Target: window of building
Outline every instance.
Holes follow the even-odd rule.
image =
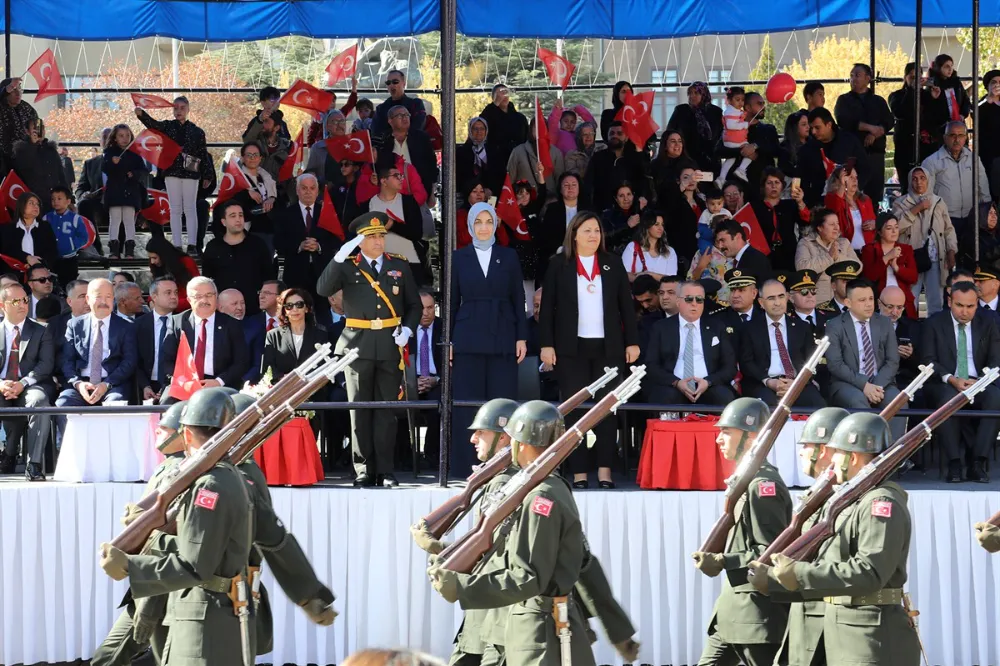
[[[708,84],[715,105],[721,107],[725,107],[725,89],[731,78],[731,70],[712,70],[708,72],[709,76]]]
[[[678,73],[676,69],[666,69],[662,70],[652,70],[651,75],[652,84],[657,85],[653,108],[653,119],[661,128],[665,128],[675,108],[680,102],[680,95],[681,89],[675,86],[667,87],[668,84],[678,84]]]
[[[113,90],[102,91],[94,93],[70,93],[59,95],[58,106],[62,109],[73,104],[77,99],[82,98],[89,100],[91,108],[106,110],[119,110],[120,106]],[[70,90],[77,88],[96,88],[101,84],[96,76],[64,75],[63,79],[65,87]]]

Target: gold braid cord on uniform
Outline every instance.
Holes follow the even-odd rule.
[[[396,310],[382,288],[380,284],[365,271],[359,271],[366,278],[377,294],[387,306],[393,319],[397,319],[398,317]],[[399,368],[401,371],[405,369],[403,347],[400,348],[400,357]]]

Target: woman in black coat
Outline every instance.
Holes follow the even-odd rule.
[[[458,145],[456,149],[456,171],[462,183],[472,177],[477,177],[488,191],[487,198],[491,196],[499,196],[504,183],[507,164],[500,153],[490,154],[487,140],[489,129],[487,122],[482,117],[473,117],[468,123],[468,137],[465,143]],[[469,192],[464,187],[458,191],[464,198]]]
[[[620,257],[607,252],[599,218],[594,213],[584,212],[575,216],[566,232],[563,251],[551,259],[543,286],[539,325],[540,360],[555,370],[563,401],[602,375],[605,367],[620,367],[635,362],[639,355],[638,329],[629,281]],[[596,442],[593,448],[578,447],[569,458],[569,468],[574,473],[574,488],[588,488],[588,473],[597,467],[600,488],[615,488],[611,478],[611,467],[615,456],[616,430],[615,420],[608,418],[595,428]],[[575,422],[584,412],[579,410],[566,421]],[[594,399],[599,400],[613,387],[609,386]]]
[[[50,268],[54,267],[59,257],[56,238],[52,226],[41,218],[41,198],[32,192],[24,192],[17,199],[14,219],[8,224],[0,225],[0,253],[29,266],[40,262]],[[23,243],[25,232],[32,236],[33,248],[31,252],[25,252]],[[10,272],[12,268],[8,266],[6,272]]]
[[[608,140],[608,135],[611,125],[614,121],[615,117],[624,104],[626,96],[633,93],[631,83],[627,81],[619,81],[613,86],[612,99],[612,107],[602,111],[600,122],[601,137],[606,141]]]
[[[695,161],[701,171],[717,173],[719,169],[719,163],[715,156],[716,146],[721,135],[723,127],[722,109],[712,104],[710,90],[705,82],[695,82],[687,89],[688,104],[681,104],[676,107],[667,125],[667,130],[678,130],[684,136],[684,146],[687,152]]]
[[[134,258],[135,242],[135,224],[136,214],[143,206],[146,195],[146,190],[142,183],[149,172],[142,158],[127,149],[134,139],[133,133],[127,125],[121,124],[113,128],[102,162],[102,171],[106,177],[103,201],[109,215],[109,258],[118,259],[120,250],[119,237],[120,229],[124,226],[124,256],[128,259]]]
[[[261,375],[271,370],[271,384],[275,384],[283,377],[297,368],[303,361],[314,353],[318,344],[328,343],[328,334],[325,328],[316,323],[312,298],[308,291],[298,288],[289,288],[280,294],[277,301],[279,325],[266,333],[261,369]]]
[[[581,199],[581,182],[579,176],[571,172],[564,172],[558,179],[557,199],[545,208],[537,239],[539,251],[539,257],[537,277],[542,280],[546,274],[550,259],[562,245],[570,222],[585,204]]]
[[[30,191],[37,193],[41,203],[43,215],[51,209],[50,196],[52,188],[58,185],[69,186],[65,181],[65,175],[56,144],[45,138],[45,129],[43,121],[37,118],[28,122],[28,138],[14,143],[12,167]]]

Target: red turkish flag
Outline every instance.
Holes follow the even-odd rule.
[[[525,224],[524,219],[517,202],[509,173],[508,173],[496,205],[496,214],[513,232],[516,239],[520,241],[530,241],[531,237]]]
[[[335,207],[333,203],[328,189],[324,187],[324,194],[322,206],[318,222],[318,227],[327,231],[341,240],[345,240],[345,234],[340,220]]]
[[[374,157],[369,130],[355,131],[347,135],[329,138],[325,141],[329,154],[337,160],[349,160],[357,162],[374,162]]]
[[[294,177],[295,166],[302,162],[304,141],[304,131],[300,128],[298,135],[292,145],[290,153],[281,167],[278,176],[278,182],[284,182]]]
[[[249,183],[246,177],[239,168],[235,159],[228,161],[222,171],[223,178],[220,183],[215,204],[213,204],[213,208],[218,205],[231,198],[240,192],[251,189]]]
[[[46,49],[36,61],[29,66],[27,71],[32,74],[37,83],[38,89],[35,99],[36,103],[45,98],[65,93],[66,89],[54,55],[51,49]]]
[[[771,250],[769,242],[764,236],[759,223],[753,210],[750,204],[746,204],[733,215],[733,219],[740,223],[746,233],[748,242],[752,246],[766,255],[770,254]]]
[[[146,109],[173,108],[173,103],[165,98],[155,95],[143,93],[131,93],[132,100],[135,107]]]
[[[333,95],[298,79],[292,85],[279,100],[280,104],[304,110],[310,113],[314,119],[318,119],[321,113],[327,112],[334,99]]]
[[[12,221],[9,214],[8,210],[14,210],[19,196],[29,191],[26,185],[12,168],[0,186],[0,218],[6,216],[4,223]]]
[[[0,259],[4,262],[9,266],[11,270],[21,272],[26,272],[27,266],[25,263],[7,255],[0,254]]]
[[[327,86],[330,87],[343,80],[350,78],[355,74],[357,66],[357,60],[358,46],[356,44],[336,55],[326,68],[327,76]]]
[[[833,173],[837,166],[835,162],[827,157],[825,153],[825,149],[820,148],[822,162],[824,167],[826,178],[829,178]]]
[[[176,359],[171,383],[168,389],[168,395],[178,400],[187,400],[196,392],[202,388],[195,364],[195,360],[186,336],[182,334],[179,341]]]
[[[147,161],[155,165],[160,169],[166,169],[171,166],[182,151],[181,146],[161,132],[157,130],[147,128],[138,134],[129,146],[128,150],[138,155]]]
[[[536,94],[535,103],[535,117],[536,147],[539,159],[542,165],[546,178],[554,173],[554,167],[550,151],[550,145],[547,126],[545,118],[542,113],[541,107]]]
[[[639,150],[643,149],[649,137],[660,128],[652,119],[650,112],[655,91],[649,91],[640,95],[627,94],[625,102],[615,115],[615,120],[621,122],[628,138],[632,141]]]
[[[549,77],[553,84],[558,85],[564,90],[568,87],[572,75],[576,67],[565,58],[549,50],[539,47],[537,54],[539,58],[543,63],[548,71]]]
[[[153,202],[151,205],[139,211],[147,221],[162,225],[168,224],[170,220],[170,206],[168,197],[166,191],[149,188],[147,191]]]
[[[97,232],[95,227],[91,221],[87,217],[79,216],[87,231],[88,237],[86,242],[80,249],[85,249],[93,245],[97,237]]]

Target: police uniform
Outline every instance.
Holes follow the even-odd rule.
[[[342,289],[346,325],[336,347],[338,355],[349,348],[357,348],[360,357],[345,370],[346,389],[349,401],[398,401],[402,377],[402,348],[393,337],[397,331],[413,334],[419,322],[422,306],[409,263],[404,257],[388,254],[373,259],[379,267],[376,273],[369,258],[360,253],[345,260],[340,253],[327,266],[317,284],[317,292],[325,298]],[[391,410],[351,410],[353,461],[358,485],[375,485],[377,475],[393,475],[396,419]],[[349,230],[360,238],[385,233],[389,218],[383,213],[366,213],[352,221]]]
[[[833,280],[842,279],[850,281],[861,277],[861,264],[855,261],[848,260],[835,263],[830,266],[823,272],[831,278],[831,289]],[[817,310],[831,313],[838,315],[848,311],[848,307],[839,305],[835,297],[827,301],[817,305]]]
[[[789,293],[809,290],[816,291],[817,287],[818,275],[815,271],[806,269],[787,274],[785,283]],[[825,323],[835,314],[829,311],[821,310],[817,306],[812,313],[801,313],[796,310],[793,304],[789,298],[789,314],[793,314],[812,326],[815,338],[822,338],[825,328]]]

